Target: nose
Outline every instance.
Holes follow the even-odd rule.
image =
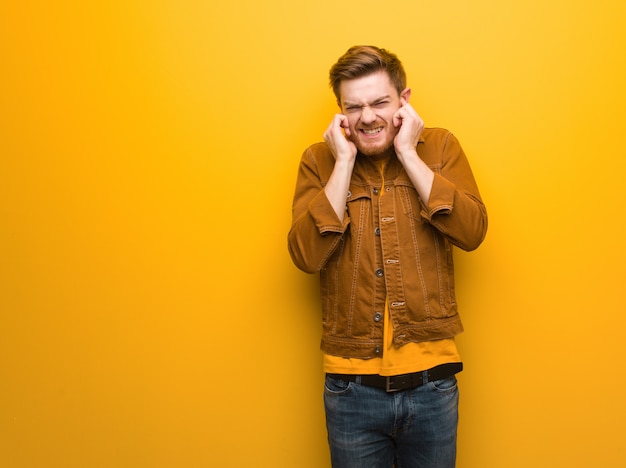
[[[375,122],[376,118],[376,115],[372,108],[368,106],[364,106],[362,109],[361,118],[361,122],[366,125],[370,124]]]

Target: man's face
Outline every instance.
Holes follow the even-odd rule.
[[[403,104],[401,98],[408,100],[411,91],[407,88],[399,95],[385,71],[380,71],[362,77],[350,80],[345,80],[340,83],[340,100],[339,104],[342,112],[348,118],[349,126],[349,137],[354,143],[359,151],[365,155],[374,157],[386,155],[387,151],[392,148],[395,137],[399,129],[394,126],[392,117]]]

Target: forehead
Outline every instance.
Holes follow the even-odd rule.
[[[340,83],[340,94],[342,102],[367,102],[385,96],[397,96],[397,91],[392,84],[387,72],[383,70],[350,80],[345,80]]]

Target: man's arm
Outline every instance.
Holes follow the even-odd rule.
[[[341,114],[336,114],[331,123],[324,134],[324,139],[335,157],[335,164],[329,180],[324,190],[340,221],[343,221],[347,195],[354,166],[357,152],[356,146],[346,138],[350,133],[347,117]]]
[[[412,183],[425,205],[427,205],[429,200],[434,178],[434,173],[423,161],[417,154],[417,144],[424,128],[424,122],[414,109],[406,100],[402,99],[402,107],[393,115],[393,124],[400,128],[394,140],[394,147],[398,158],[404,167]]]
[[[341,237],[347,228],[349,221],[346,215],[346,200],[356,156],[356,147],[347,139],[342,130],[348,124],[345,116],[337,114],[324,134],[326,145],[316,145],[304,152],[300,165],[292,211],[292,225],[288,238],[289,251],[295,265],[305,272],[312,273],[320,270],[339,244]]]
[[[449,133],[442,151],[441,160],[441,173],[434,173],[417,153],[417,144],[424,127],[423,121],[407,101],[403,101],[403,105],[394,116],[394,125],[401,127],[394,141],[396,153],[418,193],[423,204],[422,217],[443,234],[454,244],[465,250],[472,250],[478,247],[486,235],[487,225],[487,213],[481,198],[469,164],[456,138]]]

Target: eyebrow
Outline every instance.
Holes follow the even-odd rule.
[[[384,100],[390,99],[390,95],[385,95],[380,97],[379,97],[369,102],[368,105],[372,105],[380,102]],[[363,107],[363,104],[358,104],[354,102],[346,101],[343,102],[344,107]]]

